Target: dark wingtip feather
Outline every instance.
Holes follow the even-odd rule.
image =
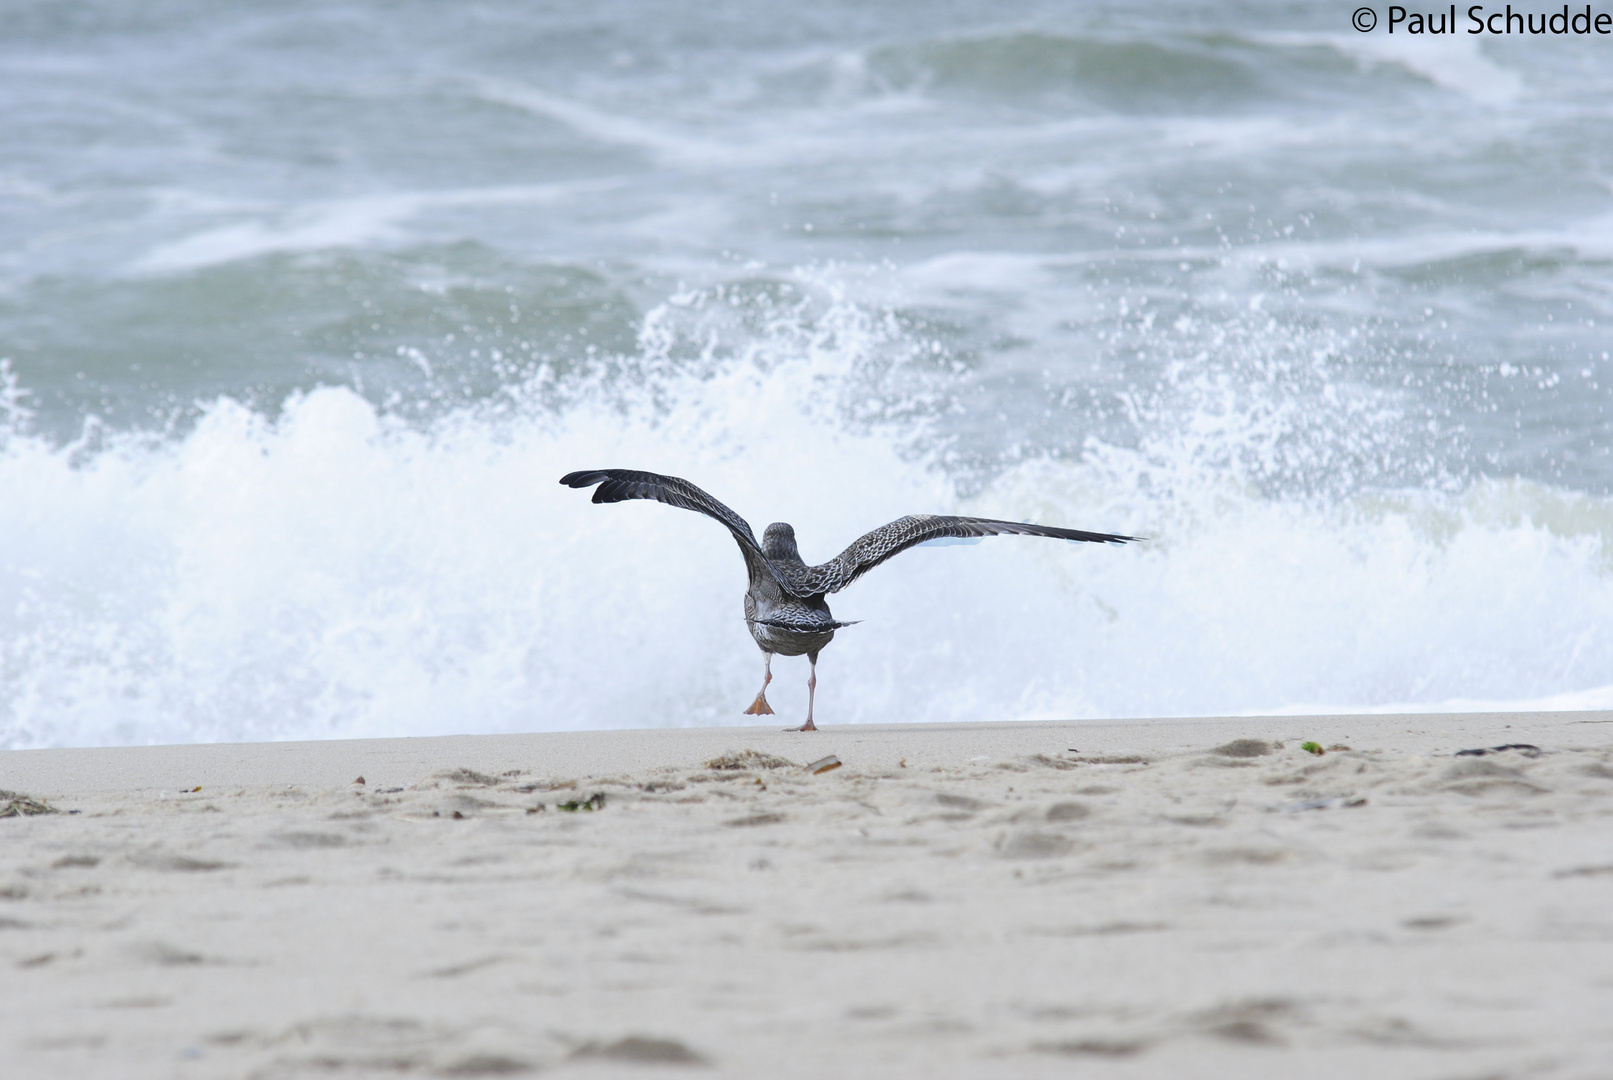
[[[609,478],[608,471],[595,469],[570,472],[562,477],[559,482],[572,488],[581,488],[591,486]]]
[[[1080,543],[1088,543],[1123,544],[1143,541],[1149,538],[1118,534],[1111,534],[1095,533],[1076,530],[1060,530],[1060,535],[1069,542]]]

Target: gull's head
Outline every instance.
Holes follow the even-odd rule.
[[[767,526],[763,538],[763,549],[768,558],[784,560],[800,560],[793,527],[787,523],[777,522]]]

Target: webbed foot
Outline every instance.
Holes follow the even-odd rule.
[[[750,707],[743,711],[743,715],[771,715],[775,712],[769,705],[765,698],[765,693],[759,693],[757,697]]]

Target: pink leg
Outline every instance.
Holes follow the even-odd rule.
[[[752,705],[744,711],[743,715],[770,715],[774,713],[765,698],[765,692],[772,679],[770,668],[772,653],[766,652],[764,656],[764,681],[763,686]]]
[[[817,654],[809,654],[809,660],[811,667],[808,684],[809,690],[809,708],[807,720],[801,727],[787,730],[794,731],[813,731],[817,730],[813,720],[816,680],[815,670]]]

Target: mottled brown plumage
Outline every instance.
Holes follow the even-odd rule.
[[[1123,543],[1140,538],[972,517],[908,515],[861,536],[831,561],[808,567],[799,556],[792,526],[780,522],[769,526],[760,545],[747,522],[728,507],[685,479],[640,471],[609,469],[572,472],[559,481],[575,489],[598,485],[591,500],[597,504],[644,498],[703,513],[726,525],[742,552],[750,578],[745,600],[746,623],[764,655],[764,685],[747,714],[772,714],[765,697],[772,653],[809,656],[809,716],[800,730],[814,730],[815,668],[818,652],[833,639],[835,629],[852,624],[835,622],[823,596],[837,592],[899,552],[930,540],[1005,535],[1029,535],[1083,542]]]

